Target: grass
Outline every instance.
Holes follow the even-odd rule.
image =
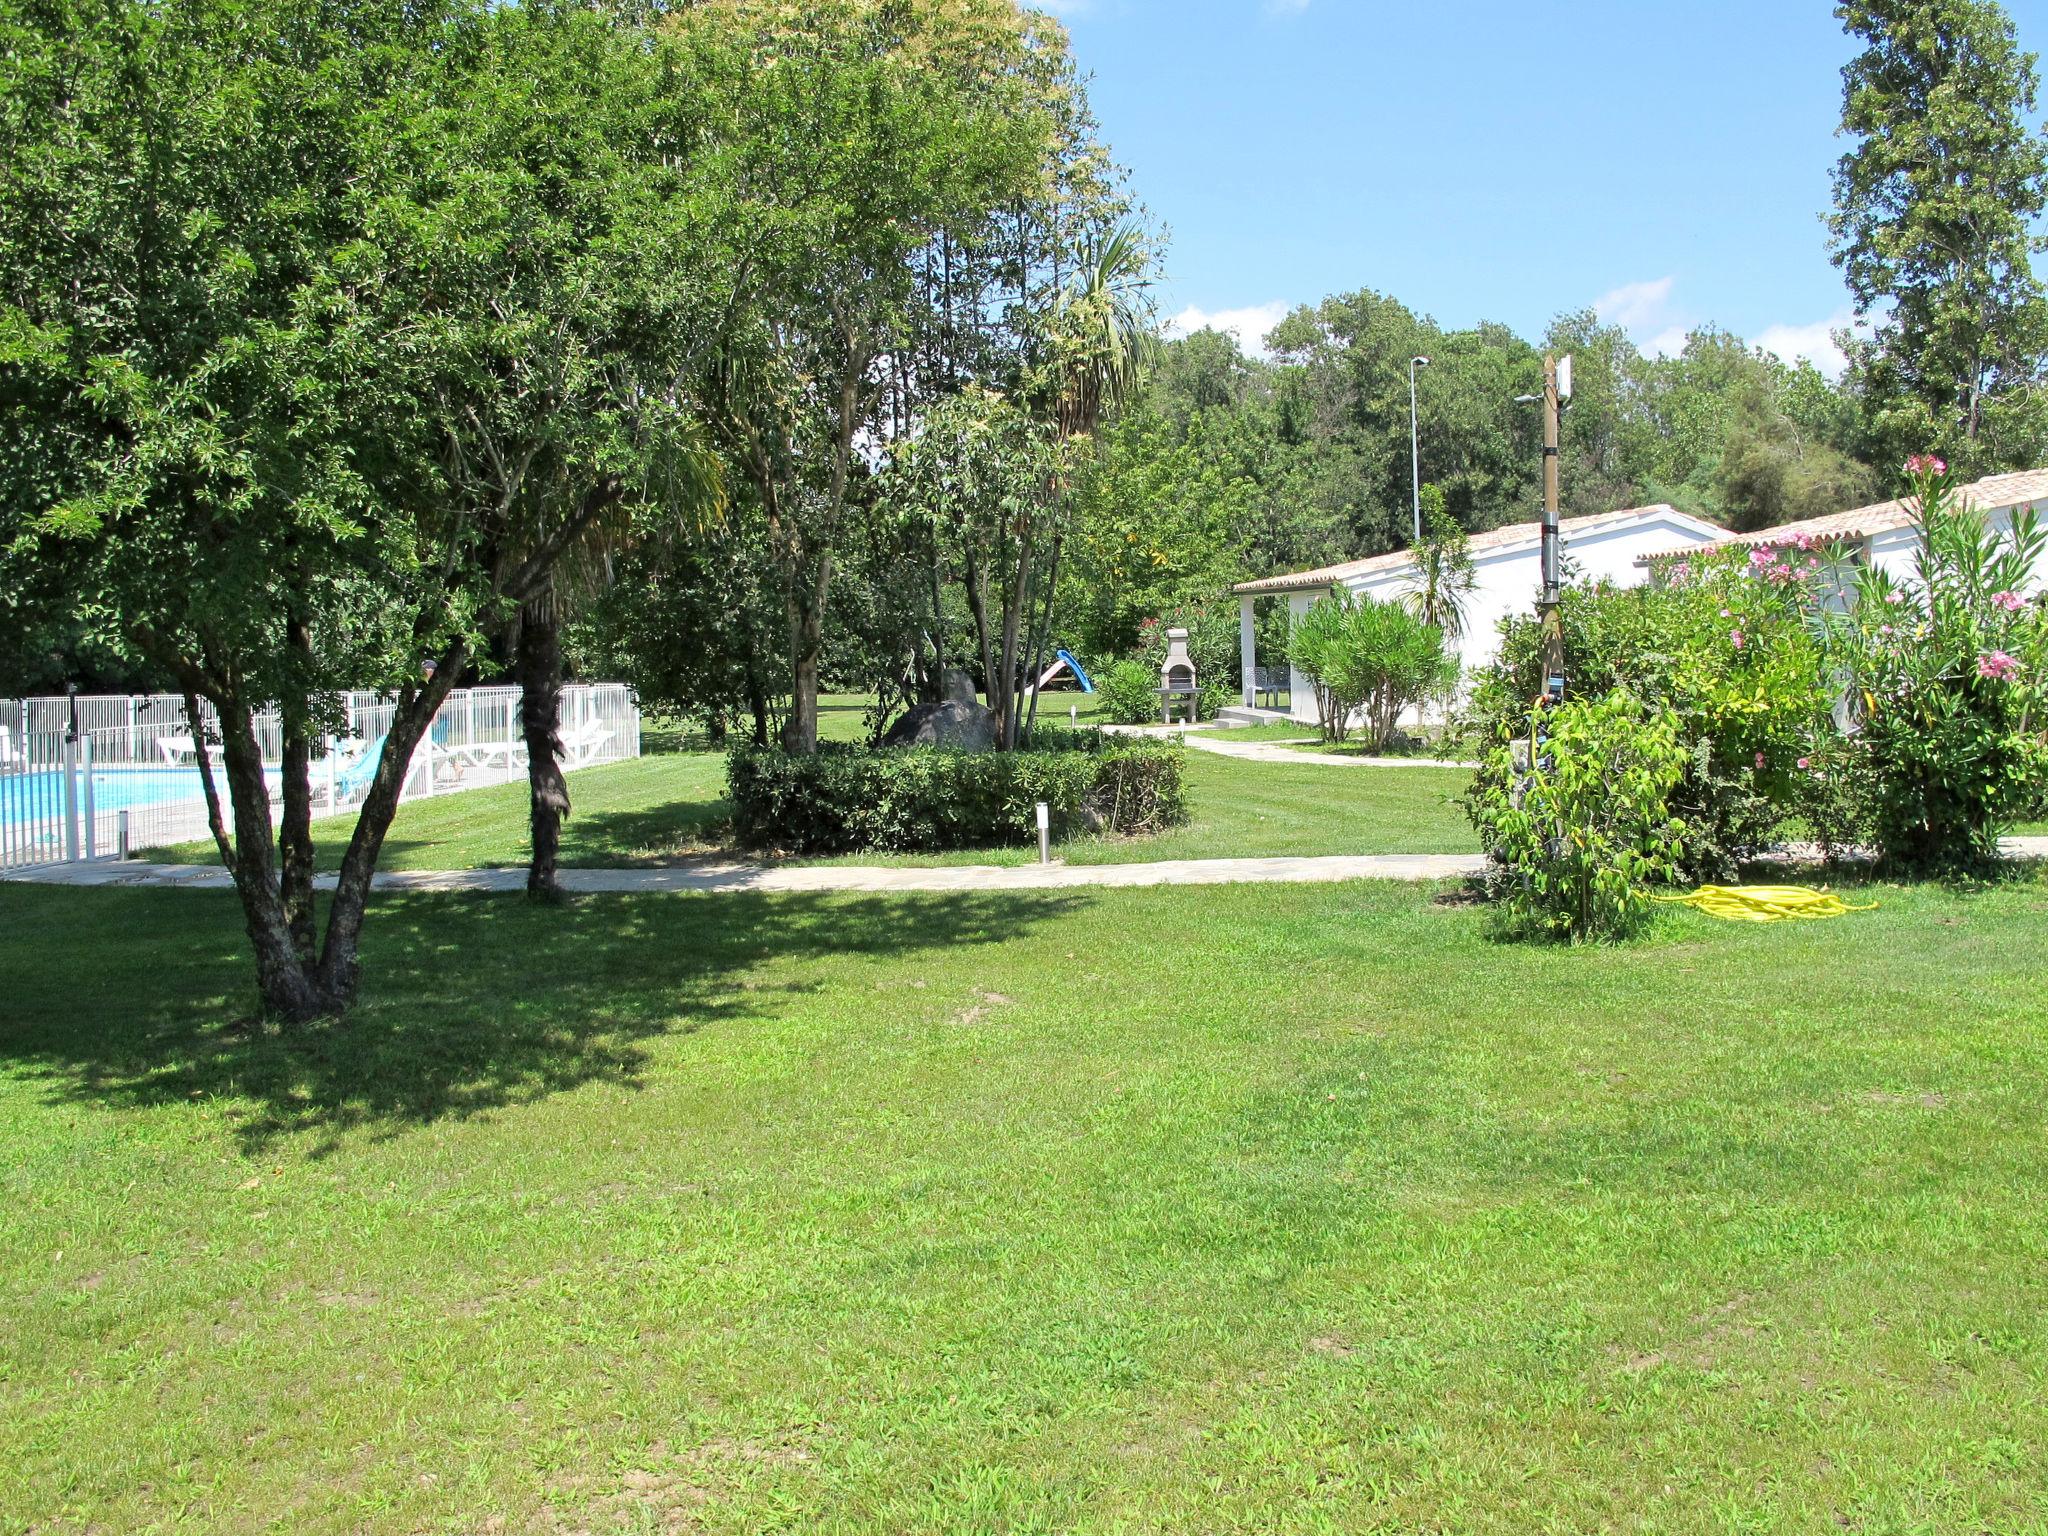
[[[1061,857],[1079,863],[1343,853],[1460,852],[1477,847],[1456,800],[1468,778],[1462,771],[1406,768],[1339,773],[1309,765],[1246,763],[1190,750],[1186,770],[1193,811],[1191,824],[1154,838],[1082,839],[1061,846]],[[713,754],[671,754],[575,772],[568,781],[575,809],[564,828],[562,859],[571,866],[621,865],[727,852],[723,759]],[[523,782],[408,802],[394,818],[381,868],[447,869],[523,863],[527,855],[527,791]],[[1017,863],[1036,859],[1035,850],[1011,848],[947,855],[862,856],[855,862],[908,864]],[[336,868],[354,820],[345,816],[315,825],[321,868]],[[211,843],[193,843],[152,855],[200,863],[214,860]]]
[[[1567,953],[1489,943],[1480,913],[1392,887],[1254,887],[853,899],[740,897],[593,898],[556,912],[507,898],[380,899],[366,931],[366,998],[346,1024],[284,1036],[240,1024],[249,977],[235,904],[219,893],[0,888],[0,1529],[46,1531],[543,1532],[2032,1532],[2048,1527],[2048,1228],[2046,887],[2016,883],[1977,893],[1881,889],[1875,914],[1759,929],[1675,913],[1646,945]]]

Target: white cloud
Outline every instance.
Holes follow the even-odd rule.
[[[1790,363],[1805,357],[1823,374],[1832,379],[1839,377],[1847,361],[1833,337],[1833,332],[1853,327],[1854,315],[1845,309],[1828,319],[1803,325],[1779,324],[1768,327],[1755,338],[1755,345]]]
[[[1282,299],[1258,305],[1209,311],[1190,305],[1168,321],[1164,330],[1169,337],[1183,337],[1205,328],[1234,334],[1241,349],[1249,355],[1265,355],[1264,337],[1289,313],[1292,306]]]
[[[1593,305],[1601,321],[1634,332],[1657,330],[1667,334],[1674,326],[1671,298],[1676,278],[1667,277],[1623,285],[1601,296]]]
[[[1696,320],[1673,301],[1676,278],[1668,276],[1624,285],[1605,294],[1595,301],[1594,309],[1603,323],[1616,325],[1629,332],[1646,356],[1669,357],[1682,352]]]

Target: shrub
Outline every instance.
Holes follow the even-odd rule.
[[[1112,723],[1127,725],[1142,724],[1158,720],[1160,714],[1159,671],[1136,659],[1125,659],[1114,664],[1097,683],[1106,715]]]
[[[1684,866],[1694,880],[1718,879],[1780,840],[1788,816],[1809,811],[1810,767],[1833,732],[1825,656],[1808,617],[1811,593],[1827,583],[1823,557],[1804,550],[1756,561],[1746,549],[1676,561],[1645,586],[1628,589],[1599,586],[1566,588],[1561,603],[1570,692],[1574,698],[1597,697],[1618,689],[1674,714],[1686,760],[1671,808],[1687,825]],[[1540,626],[1533,617],[1516,616],[1503,624],[1499,657],[1475,682],[1466,721],[1483,754],[1527,733],[1530,705],[1542,686]]]
[[[1362,710],[1369,741],[1382,752],[1392,743],[1402,713],[1442,686],[1446,672],[1443,631],[1418,618],[1399,602],[1377,600],[1369,595],[1335,592],[1316,601],[1292,626],[1289,647],[1294,666],[1311,681],[1326,740],[1342,743],[1349,731],[1351,715]]]
[[[1876,568],[1860,573],[1852,604],[1821,608],[1831,659],[1849,683],[1845,705],[1853,725],[1833,765],[1865,834],[1887,862],[1924,873],[1959,870],[1994,861],[2003,829],[2037,810],[2048,787],[2048,617],[2041,598],[2025,596],[2046,542],[2031,513],[2017,513],[2008,533],[1993,532],[1980,512],[1963,503],[1945,466],[1929,457],[1909,462],[1921,538],[1913,582],[1901,585]]]
[[[937,748],[884,749],[824,743],[814,755],[792,755],[773,748],[743,747],[728,754],[727,775],[736,834],[743,845],[809,855],[878,851],[936,851],[1031,843],[1036,837],[1035,806],[1047,803],[1055,838],[1098,829],[1131,834],[1155,831],[1185,819],[1184,748],[1165,742],[1127,742],[1086,733],[1040,729],[1037,751],[969,753]]]
[[[1494,883],[1508,930],[1519,934],[1581,940],[1623,937],[1639,928],[1651,910],[1649,883],[1676,878],[1685,824],[1671,814],[1669,798],[1683,777],[1687,756],[1679,740],[1679,720],[1670,710],[1647,707],[1632,695],[1618,690],[1600,699],[1570,702],[1548,712],[1536,759],[1524,768],[1509,745],[1497,747],[1484,787],[1476,787],[1467,807],[1498,872]]]

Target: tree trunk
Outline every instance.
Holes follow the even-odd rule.
[[[814,572],[805,585],[792,585],[787,605],[790,633],[793,694],[791,712],[783,727],[784,750],[805,756],[816,752],[818,741],[818,709],[824,611],[832,564],[830,553],[818,557]]]
[[[1017,558],[1010,585],[1003,599],[1000,653],[1002,694],[998,715],[998,741],[1003,750],[1012,750],[1017,746],[1018,706],[1021,686],[1018,674],[1022,661],[1019,649],[1019,631],[1030,584],[1032,552],[1028,522],[1019,534]]]
[[[339,1013],[353,1001],[359,980],[359,942],[374,873],[414,753],[468,658],[467,643],[455,640],[437,657],[434,674],[424,685],[403,690],[340,868],[315,979],[320,1010]]]
[[[1035,683],[1047,668],[1047,652],[1050,647],[1058,578],[1064,539],[1055,537],[1047,565],[1042,622],[1037,623],[1027,659],[1027,673]],[[1034,687],[1023,733],[1024,739],[1028,742],[1034,732],[1040,692]]]
[[[750,654],[746,664],[748,703],[753,722],[753,744],[757,747],[767,747],[771,736],[770,708],[766,689],[760,674],[759,664],[755,656]]]
[[[550,595],[545,593],[520,607],[514,660],[521,690],[520,720],[528,758],[531,846],[526,893],[530,899],[557,903],[564,898],[557,878],[561,823],[572,807],[561,762],[560,711],[562,668],[559,618]]]
[[[232,872],[245,914],[245,925],[256,956],[259,989],[265,1012],[291,1023],[303,1023],[323,1013],[321,994],[302,959],[282,894],[273,852],[270,796],[250,708],[239,698],[216,699],[222,735],[222,761],[229,788],[234,827]]]
[[[301,966],[309,969],[316,957],[317,939],[313,886],[314,861],[311,822],[311,727],[308,708],[301,701],[280,706],[284,727],[281,756],[282,815],[278,831],[279,882],[280,897],[293,944]],[[311,663],[311,639],[303,619],[293,618],[287,624],[287,643],[295,658]]]
[[[971,550],[967,556],[965,572],[968,600],[976,631],[977,646],[982,673],[983,689],[989,707],[993,711],[996,705],[996,677],[987,609],[985,585],[980,561]]]

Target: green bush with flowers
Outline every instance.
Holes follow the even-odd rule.
[[[1808,618],[1813,592],[1827,580],[1827,563],[1817,551],[1794,549],[1763,563],[1738,548],[1671,562],[1654,571],[1647,585],[1625,589],[1602,583],[1565,589],[1561,604],[1571,696],[1582,699],[1622,690],[1674,719],[1685,767],[1670,795],[1670,810],[1688,826],[1681,869],[1693,880],[1725,879],[1742,862],[1780,841],[1788,818],[1807,809],[1814,755],[1832,728],[1823,647]],[[1539,626],[1532,616],[1507,620],[1497,661],[1476,682],[1465,722],[1487,750],[1527,736],[1542,679]],[[1496,755],[1487,758],[1466,804],[1474,817],[1503,791]]]
[[[1812,610],[1832,676],[1840,681],[1846,730],[1814,764],[1831,780],[1859,835],[1890,864],[1918,872],[1953,872],[1995,861],[2000,835],[2013,823],[2039,812],[2048,793],[2048,610],[2033,583],[2048,541],[2031,512],[2017,511],[2008,529],[1997,529],[1962,496],[1945,463],[1920,455],[1907,464],[1919,538],[1912,576],[1904,582],[1877,568],[1860,570],[1844,602],[1816,602]]]

